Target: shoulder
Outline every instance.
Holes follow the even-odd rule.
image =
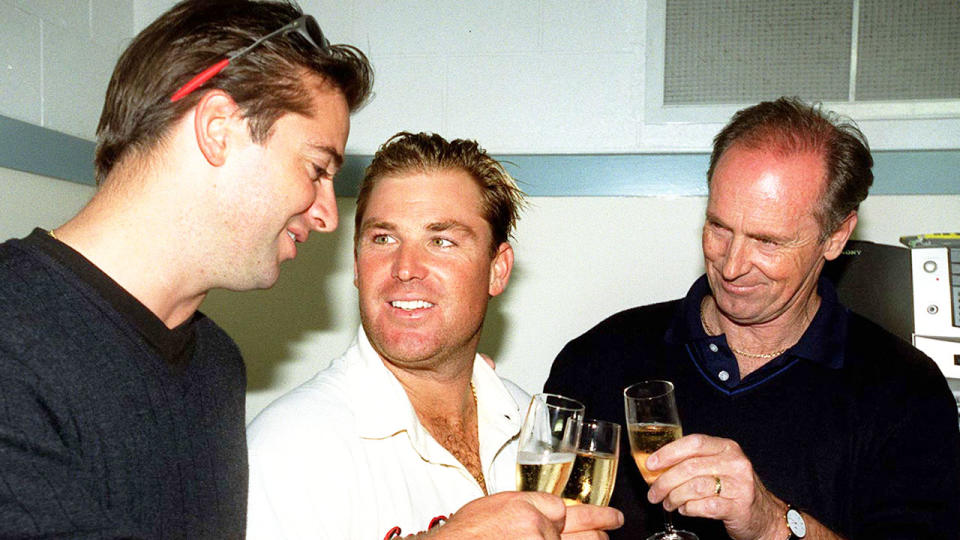
[[[218,361],[231,360],[243,367],[242,355],[239,347],[233,339],[214,321],[201,312],[197,312],[196,317],[196,335],[199,343],[204,349],[204,353],[215,356]]]
[[[933,361],[920,350],[866,318],[852,311],[849,315],[847,340],[845,352],[845,365],[859,374],[874,379],[931,379],[943,379],[943,375]]]
[[[277,399],[262,411],[247,427],[249,478],[247,521],[249,538],[275,538],[279,537],[348,538],[348,525],[362,503],[358,499],[359,475],[367,469],[362,467],[363,454],[349,395],[341,381],[331,372],[332,367],[318,373],[314,378]]]
[[[500,377],[500,379],[506,389],[521,410],[525,410],[531,399],[531,395],[516,384],[508,379]]]
[[[661,343],[672,320],[680,306],[681,300],[675,300],[627,309],[612,315],[567,344],[557,357],[557,362],[561,364],[577,359],[617,356],[625,351],[634,351],[638,348]]]
[[[858,394],[871,403],[882,402],[884,407],[904,407],[912,411],[919,411],[929,407],[941,411],[951,418],[951,423],[956,426],[956,403],[941,370],[926,354],[862,316],[851,311],[848,326],[848,330],[843,371],[846,375],[848,384],[858,389]]]
[[[680,304],[680,299],[667,302],[657,303],[628,309],[617,313],[605,319],[576,339],[571,343],[582,342],[600,342],[610,340],[635,339],[639,335],[661,337],[669,325]]]
[[[8,239],[0,244],[0,268],[5,269],[12,268],[30,261],[34,258],[29,255],[30,253],[21,239]]]
[[[355,414],[349,389],[348,378],[342,369],[335,364],[318,373],[311,379],[275,400],[256,416],[247,429],[248,444],[251,454],[265,452],[276,453],[291,450],[290,445],[303,446],[322,446],[333,442],[334,438],[349,439],[349,434],[355,431]]]
[[[10,240],[0,245],[0,329],[0,368],[5,363],[19,370],[28,365],[26,371],[37,377],[49,376],[66,379],[83,374],[81,370],[89,366],[89,347],[99,345],[89,329],[101,323],[101,313],[96,305],[81,295],[77,295],[71,280],[72,273],[66,271],[46,255],[35,250],[18,240]]]
[[[638,358],[659,358],[665,344],[664,337],[682,301],[676,300],[624,310],[612,315],[566,345],[556,357],[545,385],[546,390],[577,396],[607,392],[611,387],[618,388],[627,376],[626,370],[636,368]]]
[[[10,240],[0,245],[0,317],[21,314],[39,313],[52,302],[56,301],[63,296],[56,291],[61,290],[63,278],[58,276],[51,276],[55,271],[54,262],[45,255],[30,249],[20,240]]]

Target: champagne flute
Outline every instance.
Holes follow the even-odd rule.
[[[676,405],[673,383],[657,379],[637,383],[624,389],[625,412],[628,430],[628,435],[633,457],[645,481],[651,485],[663,471],[649,471],[646,466],[646,461],[650,454],[667,444],[682,437],[682,430]],[[665,531],[653,534],[646,540],[698,540],[697,536],[689,531],[677,530],[672,523],[672,512],[664,511]]]
[[[580,503],[607,506],[614,488],[618,463],[621,426],[616,423],[593,419],[583,421],[578,447],[572,471],[561,496],[567,505]]]
[[[584,404],[557,394],[536,394],[532,399],[520,432],[518,449],[516,482],[517,491],[539,491],[560,495],[572,470],[584,412]]]

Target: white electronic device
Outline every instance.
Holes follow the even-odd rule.
[[[947,378],[960,379],[960,233],[940,233],[903,237],[900,241],[911,249],[911,259],[914,323],[913,344],[936,362]]]

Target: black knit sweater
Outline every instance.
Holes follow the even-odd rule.
[[[144,333],[142,308],[124,310],[137,302],[77,253],[36,231],[29,237],[0,244],[0,538],[50,537],[63,538],[242,538],[245,525],[247,470],[244,430],[245,371],[240,354],[232,340],[212,321],[199,314],[179,332],[189,336],[186,346],[170,352]]]

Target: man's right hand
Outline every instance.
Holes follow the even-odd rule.
[[[617,509],[587,505],[565,506],[560,498],[549,494],[534,492],[503,492],[471,501],[455,513],[445,524],[431,532],[424,537],[437,540],[470,538],[503,540],[515,538],[553,540],[575,540],[604,539],[608,536],[602,531],[619,528],[623,522],[623,515]]]

